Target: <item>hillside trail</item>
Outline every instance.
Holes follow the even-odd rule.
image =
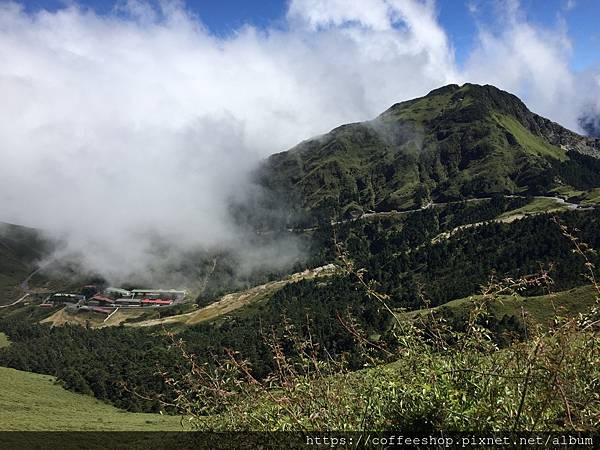
[[[10,304],[6,305],[0,305],[0,309],[9,307],[14,306],[18,304],[27,298],[31,294],[27,293],[22,296],[22,297]]]
[[[28,275],[20,284],[20,288],[26,293],[23,296],[16,300],[12,303],[5,305],[0,305],[0,309],[9,307],[14,306],[18,304],[30,296],[29,287],[29,282],[34,275],[40,271],[43,267],[39,267]]]
[[[20,288],[25,292],[29,292],[29,282],[32,278],[34,276],[44,268],[46,266],[40,266],[35,270],[28,275],[20,284]]]
[[[17,305],[23,301],[31,295],[31,290],[29,286],[29,283],[32,278],[43,269],[48,266],[49,262],[48,264],[41,265],[33,271],[27,275],[27,276],[19,285],[20,289],[24,292],[24,295],[10,304],[4,305],[0,305],[0,308],[5,308]]]

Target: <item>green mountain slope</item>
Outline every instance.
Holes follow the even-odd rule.
[[[92,431],[90,430],[133,431],[181,430],[180,417],[155,414],[126,412],[101,402],[92,397],[67,391],[55,383],[54,377],[0,367],[0,416],[0,430],[20,430],[33,431],[50,430],[54,431],[67,430]]]
[[[266,187],[273,201],[294,204],[297,211],[319,217],[358,213],[367,210],[380,211],[418,207],[430,201],[443,201],[503,194],[545,194],[557,189],[587,190],[600,185],[600,141],[583,137],[533,113],[515,96],[491,86],[467,85],[450,85],[430,92],[427,96],[394,105],[374,120],[341,126],[322,136],[303,142],[291,150],[271,156],[257,174],[258,182]]]
[[[49,244],[41,239],[36,230],[29,228],[0,222],[0,305],[11,303],[23,295],[24,290],[20,288],[21,283],[36,269],[36,262],[40,260],[45,255],[49,248]]]
[[[527,297],[506,295],[487,301],[486,305],[489,315],[499,320],[512,316],[521,321],[525,316],[528,321],[541,325],[545,330],[557,316],[573,317],[588,311],[597,304],[597,293],[592,286],[587,285],[560,292],[536,296]],[[410,311],[403,314],[408,317],[413,317],[430,314],[434,312],[439,314],[455,323],[467,323],[470,311],[475,307],[475,301],[483,301],[480,295],[450,301],[440,306],[432,308]]]

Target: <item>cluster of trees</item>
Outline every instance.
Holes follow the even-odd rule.
[[[531,199],[523,197],[509,197],[497,196],[488,200],[468,201],[449,203],[445,206],[425,209],[406,214],[373,217],[367,220],[346,223],[334,226],[325,224],[314,231],[311,240],[307,242],[310,257],[306,263],[309,268],[327,263],[337,258],[334,239],[345,243],[353,258],[363,258],[374,249],[381,248],[385,240],[388,246],[395,246],[395,252],[404,252],[424,244],[441,233],[462,225],[492,220],[504,212],[516,209],[528,203]]]
[[[134,328],[106,328],[94,330],[78,326],[68,325],[60,327],[51,327],[47,325],[31,324],[15,319],[6,319],[0,324],[5,333],[14,339],[9,347],[5,349],[0,357],[1,365],[38,373],[55,375],[67,389],[92,395],[99,399],[108,401],[119,407],[134,411],[158,411],[160,404],[158,400],[158,392],[169,397],[168,389],[162,377],[157,373],[161,367],[174,373],[180,361],[179,354],[169,351],[166,341],[158,335]]]
[[[568,154],[569,159],[561,163],[547,174],[548,178],[558,175],[566,183],[578,189],[586,190],[600,186],[600,160],[596,158],[573,151],[569,151]]]
[[[439,218],[432,212],[422,212],[423,220],[419,223],[405,222],[403,230],[378,230],[375,239],[369,239],[373,234],[373,223],[351,230],[347,241],[350,252],[354,254],[358,265],[366,269],[369,277],[378,283],[382,291],[390,295],[394,306],[413,308],[422,306],[421,293],[435,306],[477,292],[494,272],[499,277],[516,277],[537,272],[554,264],[552,275],[555,290],[563,290],[586,283],[584,276],[586,270],[583,259],[572,252],[572,245],[549,215],[536,216],[510,223],[491,222],[459,230],[450,239],[441,239],[434,243],[428,240],[439,232]],[[600,246],[600,213],[596,210],[564,213],[560,219],[571,229],[582,230],[578,236],[594,248]],[[541,294],[531,290],[530,295]]]
[[[562,161],[555,160],[547,167],[543,169],[534,167],[529,167],[520,174],[521,178],[525,179],[529,185],[529,192],[535,194],[548,195],[548,191],[555,185],[557,179],[560,179],[563,184],[571,186],[576,189],[587,190],[600,186],[600,161],[596,158],[574,151],[570,151],[566,153],[568,158]]]

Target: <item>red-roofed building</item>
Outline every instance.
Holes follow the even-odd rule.
[[[174,302],[173,301],[169,299],[152,299],[146,298],[141,301],[142,306],[153,306],[151,305],[164,306],[170,305]]]
[[[96,301],[100,303],[107,304],[114,304],[115,301],[112,299],[108,297],[104,296],[100,294],[96,294],[89,300],[93,300]]]

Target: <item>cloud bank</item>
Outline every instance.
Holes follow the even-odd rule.
[[[53,235],[67,237],[64,255],[74,255],[88,268],[114,278],[142,272],[154,255],[157,240],[176,252],[239,244],[244,239],[228,218],[227,201],[248,190],[248,172],[264,157],[343,123],[372,118],[397,101],[422,95],[443,84],[466,82],[492,83],[522,96],[533,110],[577,130],[582,110],[600,108],[600,88],[596,73],[575,73],[568,68],[571,51],[567,28],[542,29],[524,21],[514,0],[499,19],[501,32],[482,24],[474,47],[464,66],[456,64],[452,44],[437,17],[436,2],[423,0],[292,0],[283,24],[266,30],[245,26],[226,38],[214,37],[181,1],[163,1],[158,8],[140,0],[116,2],[113,14],[101,16],[76,4],[54,12],[27,13],[20,3],[0,3],[0,193],[0,219],[43,228]]]

